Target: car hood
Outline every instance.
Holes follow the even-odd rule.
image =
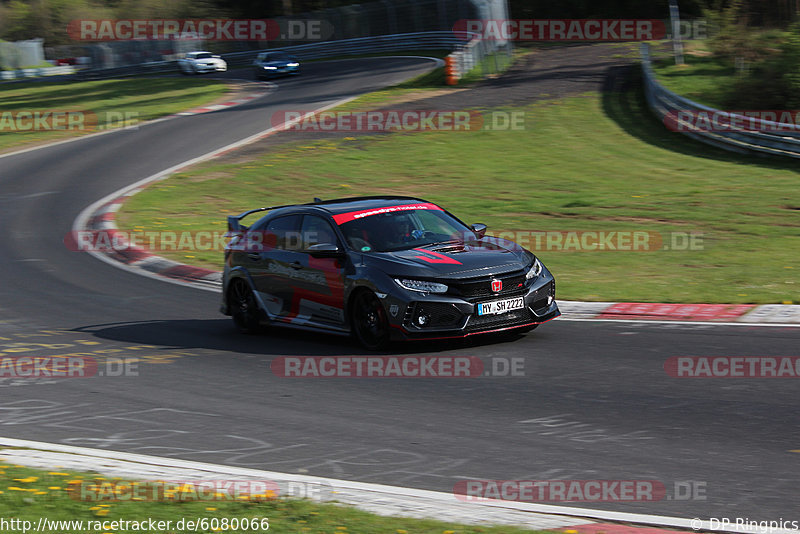
[[[523,269],[530,265],[534,255],[510,241],[496,239],[484,240],[453,244],[442,244],[391,252],[382,252],[365,255],[387,274],[394,276],[434,278],[463,279],[507,273]]]

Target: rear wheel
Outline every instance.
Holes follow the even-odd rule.
[[[355,296],[351,305],[351,322],[353,334],[360,344],[369,350],[379,350],[388,346],[390,338],[389,322],[382,304],[373,292],[368,290],[362,290]]]
[[[232,282],[229,291],[228,302],[233,320],[237,327],[242,333],[251,334],[255,334],[259,332],[261,328],[260,323],[260,312],[253,292],[245,280],[237,279]]]

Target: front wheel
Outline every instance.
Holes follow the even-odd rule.
[[[362,290],[354,298],[351,307],[351,322],[353,334],[360,344],[368,350],[379,350],[388,346],[390,338],[389,323],[383,306],[375,294],[368,290]]]
[[[259,332],[261,328],[260,323],[260,312],[253,292],[245,280],[234,280],[229,291],[229,306],[233,320],[237,327],[242,333],[251,334],[255,334]]]

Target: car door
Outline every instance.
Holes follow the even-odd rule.
[[[306,251],[314,244],[334,244],[344,251],[343,246],[330,223],[321,216],[307,214],[303,216],[301,234],[303,241],[303,256],[301,260],[302,268],[298,270],[296,299],[300,316],[319,324],[341,325],[344,321],[344,258],[321,258],[313,256]]]
[[[268,312],[273,316],[285,317],[289,312],[291,304],[293,276],[299,265],[299,260],[302,256],[300,234],[302,215],[287,215],[270,220],[261,228],[254,232],[252,238],[254,242],[249,248],[246,255],[250,264],[248,268],[257,291]]]

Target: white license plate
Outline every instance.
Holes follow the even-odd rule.
[[[486,315],[500,314],[523,308],[524,306],[524,297],[518,297],[516,298],[508,299],[482,303],[478,304],[478,316]]]

